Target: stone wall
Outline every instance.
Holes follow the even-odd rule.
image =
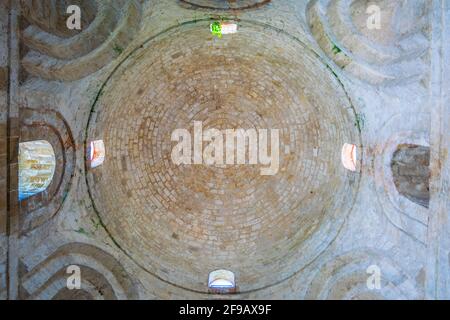
[[[8,17],[9,11],[4,2],[0,3],[0,299],[6,299],[7,287],[6,279],[7,279],[6,271],[7,251],[8,246],[7,239],[7,198],[8,194],[7,183],[8,170],[7,161],[7,143],[8,97],[8,88],[9,76],[8,67],[9,63],[8,58],[8,32],[9,28],[8,24],[9,20]]]
[[[448,223],[447,188],[447,104],[440,95],[443,79],[437,76],[444,68],[439,54],[448,43],[438,41],[441,20],[448,24],[449,10],[438,1],[374,1],[384,13],[380,31],[365,30],[367,1],[230,1],[225,8],[223,1],[146,1],[79,1],[88,27],[70,35],[60,30],[63,19],[57,16],[61,11],[53,0],[41,8],[38,1],[23,0],[20,30],[13,14],[9,46],[5,32],[0,32],[0,85],[1,128],[5,142],[9,120],[9,169],[6,163],[7,150],[0,150],[5,160],[1,167],[0,224],[0,298],[6,298],[5,278],[10,279],[9,298],[34,299],[155,299],[216,298],[273,299],[423,299],[449,296],[442,287],[449,275],[444,256],[437,255],[449,249],[445,234]],[[262,177],[256,167],[175,167],[170,160],[170,132],[178,127],[189,129],[193,120],[200,120],[208,127],[222,129],[234,127],[277,127],[281,133],[281,164],[278,176]],[[47,140],[53,145],[57,164],[54,178],[47,192],[16,205],[14,171],[19,133],[20,141]],[[407,193],[415,180],[399,166],[417,162],[416,156],[409,161],[396,150],[405,145],[419,145],[430,149],[430,194],[429,209],[409,199],[426,199],[425,189]],[[213,295],[207,289],[208,272],[224,268],[236,273],[237,292],[231,295]],[[105,164],[91,170],[85,150],[90,141],[102,139],[106,145]],[[217,38],[209,33],[209,24],[220,17],[238,23],[238,33]],[[344,142],[357,145],[357,171],[349,172],[341,165],[341,149]],[[67,268],[74,265],[81,269],[82,290],[66,290]],[[380,270],[382,277],[381,289],[367,287],[368,270]],[[0,31],[8,29],[6,8],[0,4]],[[419,173],[426,173],[426,155],[418,154],[424,161]],[[10,230],[8,253],[6,249],[6,228]],[[11,78],[9,106],[6,81]],[[439,128],[431,123],[443,118]],[[26,75],[19,85],[19,71]],[[6,53],[12,51],[9,68]],[[10,265],[4,265],[9,253]],[[428,102],[439,101],[439,107]]]

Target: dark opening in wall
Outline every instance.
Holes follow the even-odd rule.
[[[396,188],[401,195],[422,206],[428,208],[430,196],[429,189],[430,170],[429,166],[430,160],[430,147],[410,144],[402,144],[404,145],[399,145],[392,158],[391,167]]]

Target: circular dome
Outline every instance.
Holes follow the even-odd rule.
[[[321,253],[335,237],[353,204],[359,181],[358,175],[346,170],[341,163],[341,149],[345,142],[360,144],[352,107],[340,83],[315,54],[293,38],[276,30],[242,21],[238,33],[215,40],[209,32],[209,22],[201,21],[176,27],[146,42],[132,53],[116,70],[105,84],[93,108],[87,131],[87,142],[103,138],[106,151],[106,159],[102,166],[88,171],[87,180],[93,203],[106,229],[117,245],[141,267],[163,280],[186,289],[203,292],[207,291],[208,272],[219,269],[226,269],[235,272],[238,291],[243,292],[270,286],[292,276]],[[185,129],[192,133],[194,121],[202,121],[203,129],[279,129],[279,169],[275,175],[261,175],[261,165],[175,165],[170,156],[174,145],[171,136],[176,129]]]

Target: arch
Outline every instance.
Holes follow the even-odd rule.
[[[409,275],[403,268],[390,258],[388,253],[384,251],[368,248],[361,248],[345,252],[323,260],[315,269],[317,270],[307,284],[305,295],[305,300],[368,300],[421,299],[423,294],[415,278]],[[375,273],[371,270],[381,270],[380,288],[374,288],[369,285],[371,275]]]
[[[20,142],[26,142],[40,140],[44,140],[48,142],[54,150],[55,158],[55,168],[53,178],[51,182],[44,192],[38,193],[31,196],[20,201],[20,225],[22,233],[26,233],[41,225],[53,217],[60,209],[69,191],[72,178],[74,174],[75,160],[75,143],[70,129],[67,123],[60,113],[52,110],[44,109],[38,109],[22,108],[20,111],[20,120],[21,124],[20,135]]]
[[[70,30],[70,32],[63,32],[59,26],[66,23],[58,20],[67,16],[65,14],[61,16],[61,10],[69,2],[60,0],[50,0],[43,6],[42,1],[30,0],[21,0],[25,3],[23,12],[30,25],[23,30],[23,43],[29,50],[22,60],[22,66],[29,75],[43,78],[49,80],[73,81],[81,79],[97,71],[115,59],[129,45],[140,26],[141,18],[141,3],[137,1],[118,0],[112,1],[86,0],[77,0],[69,4],[79,5],[86,20],[82,22],[83,30]],[[50,22],[48,16],[54,17]]]
[[[124,300],[129,299],[139,299],[138,284],[128,273],[117,258],[102,249],[92,245],[78,242],[74,242],[64,244],[43,260],[32,265],[27,265],[28,271],[23,277],[21,283],[21,298],[33,300],[66,299],[78,299],[80,294],[88,299]],[[81,291],[75,290],[67,291],[67,267],[72,265],[78,265],[81,271]]]
[[[421,58],[426,52],[428,43],[425,35],[419,26],[425,27],[428,23],[425,3],[420,6],[411,3],[407,4],[402,1],[383,1],[378,3],[389,21],[414,20],[417,24],[402,27],[406,30],[396,30],[392,28],[384,28],[375,33],[366,31],[370,31],[367,27],[367,20],[357,18],[370,16],[357,14],[361,9],[366,10],[370,1],[366,0],[339,0],[333,1],[328,0],[324,1],[309,1],[306,14],[309,30],[324,53],[341,69],[360,80],[377,86],[393,84],[406,83],[412,80],[420,80],[426,72],[426,67]],[[409,46],[402,48],[400,40],[405,33],[409,34]]]
[[[429,217],[429,213],[427,209],[411,201],[407,198],[401,195],[396,188],[391,164],[394,154],[400,145],[409,144],[425,146],[429,146],[429,114],[425,113],[412,113],[408,115],[397,114],[390,118],[378,131],[378,139],[382,142],[374,149],[376,150],[373,163],[373,170],[378,173],[375,182],[379,204],[383,209],[383,213],[391,224],[423,245],[426,245],[427,239],[427,228]],[[424,119],[419,121],[416,119]]]
[[[19,200],[22,200],[45,191],[51,183],[55,172],[56,164],[55,152],[51,144],[45,140],[35,140],[26,142],[19,143]]]
[[[69,15],[67,12],[67,8],[71,5],[76,5],[81,9],[82,13],[80,17],[81,21],[81,27],[86,30],[98,14],[98,4],[96,0],[51,0],[47,1],[31,0],[21,0],[22,14],[31,25],[33,25],[49,34],[53,34],[62,38],[68,38],[80,33],[78,30],[71,30],[66,27],[66,20]]]
[[[230,1],[216,0],[180,0],[180,4],[184,7],[192,9],[198,9],[221,10],[238,10],[255,9],[263,6],[270,3],[272,0],[234,0]]]

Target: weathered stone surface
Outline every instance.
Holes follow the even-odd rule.
[[[6,5],[0,3],[0,141],[0,200],[0,299],[175,299],[219,297],[208,289],[208,274],[220,268],[235,272],[236,292],[219,298],[268,299],[422,299],[449,298],[448,181],[448,66],[450,9],[447,1],[256,0],[218,1],[211,0],[75,1],[84,11],[82,31],[66,31],[64,8],[70,1],[45,1],[23,0],[12,3],[23,6],[20,31],[14,12],[9,30]],[[206,128],[280,128],[280,169],[274,176],[260,176],[259,165],[173,165],[171,133],[178,128],[192,130],[193,120],[201,120]],[[49,188],[32,199],[18,202],[17,163],[19,141],[48,140],[55,151],[56,170]],[[93,139],[105,141],[105,163],[93,169],[88,165],[86,148]],[[214,37],[209,26],[219,16],[238,24],[237,33]],[[347,171],[340,162],[343,143],[357,145],[356,172]],[[78,265],[82,271],[82,289],[73,292],[66,287],[68,265]],[[367,30],[367,5],[380,6],[382,29]],[[379,290],[368,286],[368,269],[382,272]],[[27,75],[23,84],[18,81],[20,71]],[[7,222],[11,231],[7,240]]]
[[[4,2],[0,3],[0,299],[7,299],[7,289],[6,285],[7,275],[7,250],[8,246],[7,241],[7,205],[8,189],[7,185],[8,169],[7,153],[8,137],[7,127],[8,115],[8,92],[7,94],[9,80],[8,65],[8,21],[8,11]]]

